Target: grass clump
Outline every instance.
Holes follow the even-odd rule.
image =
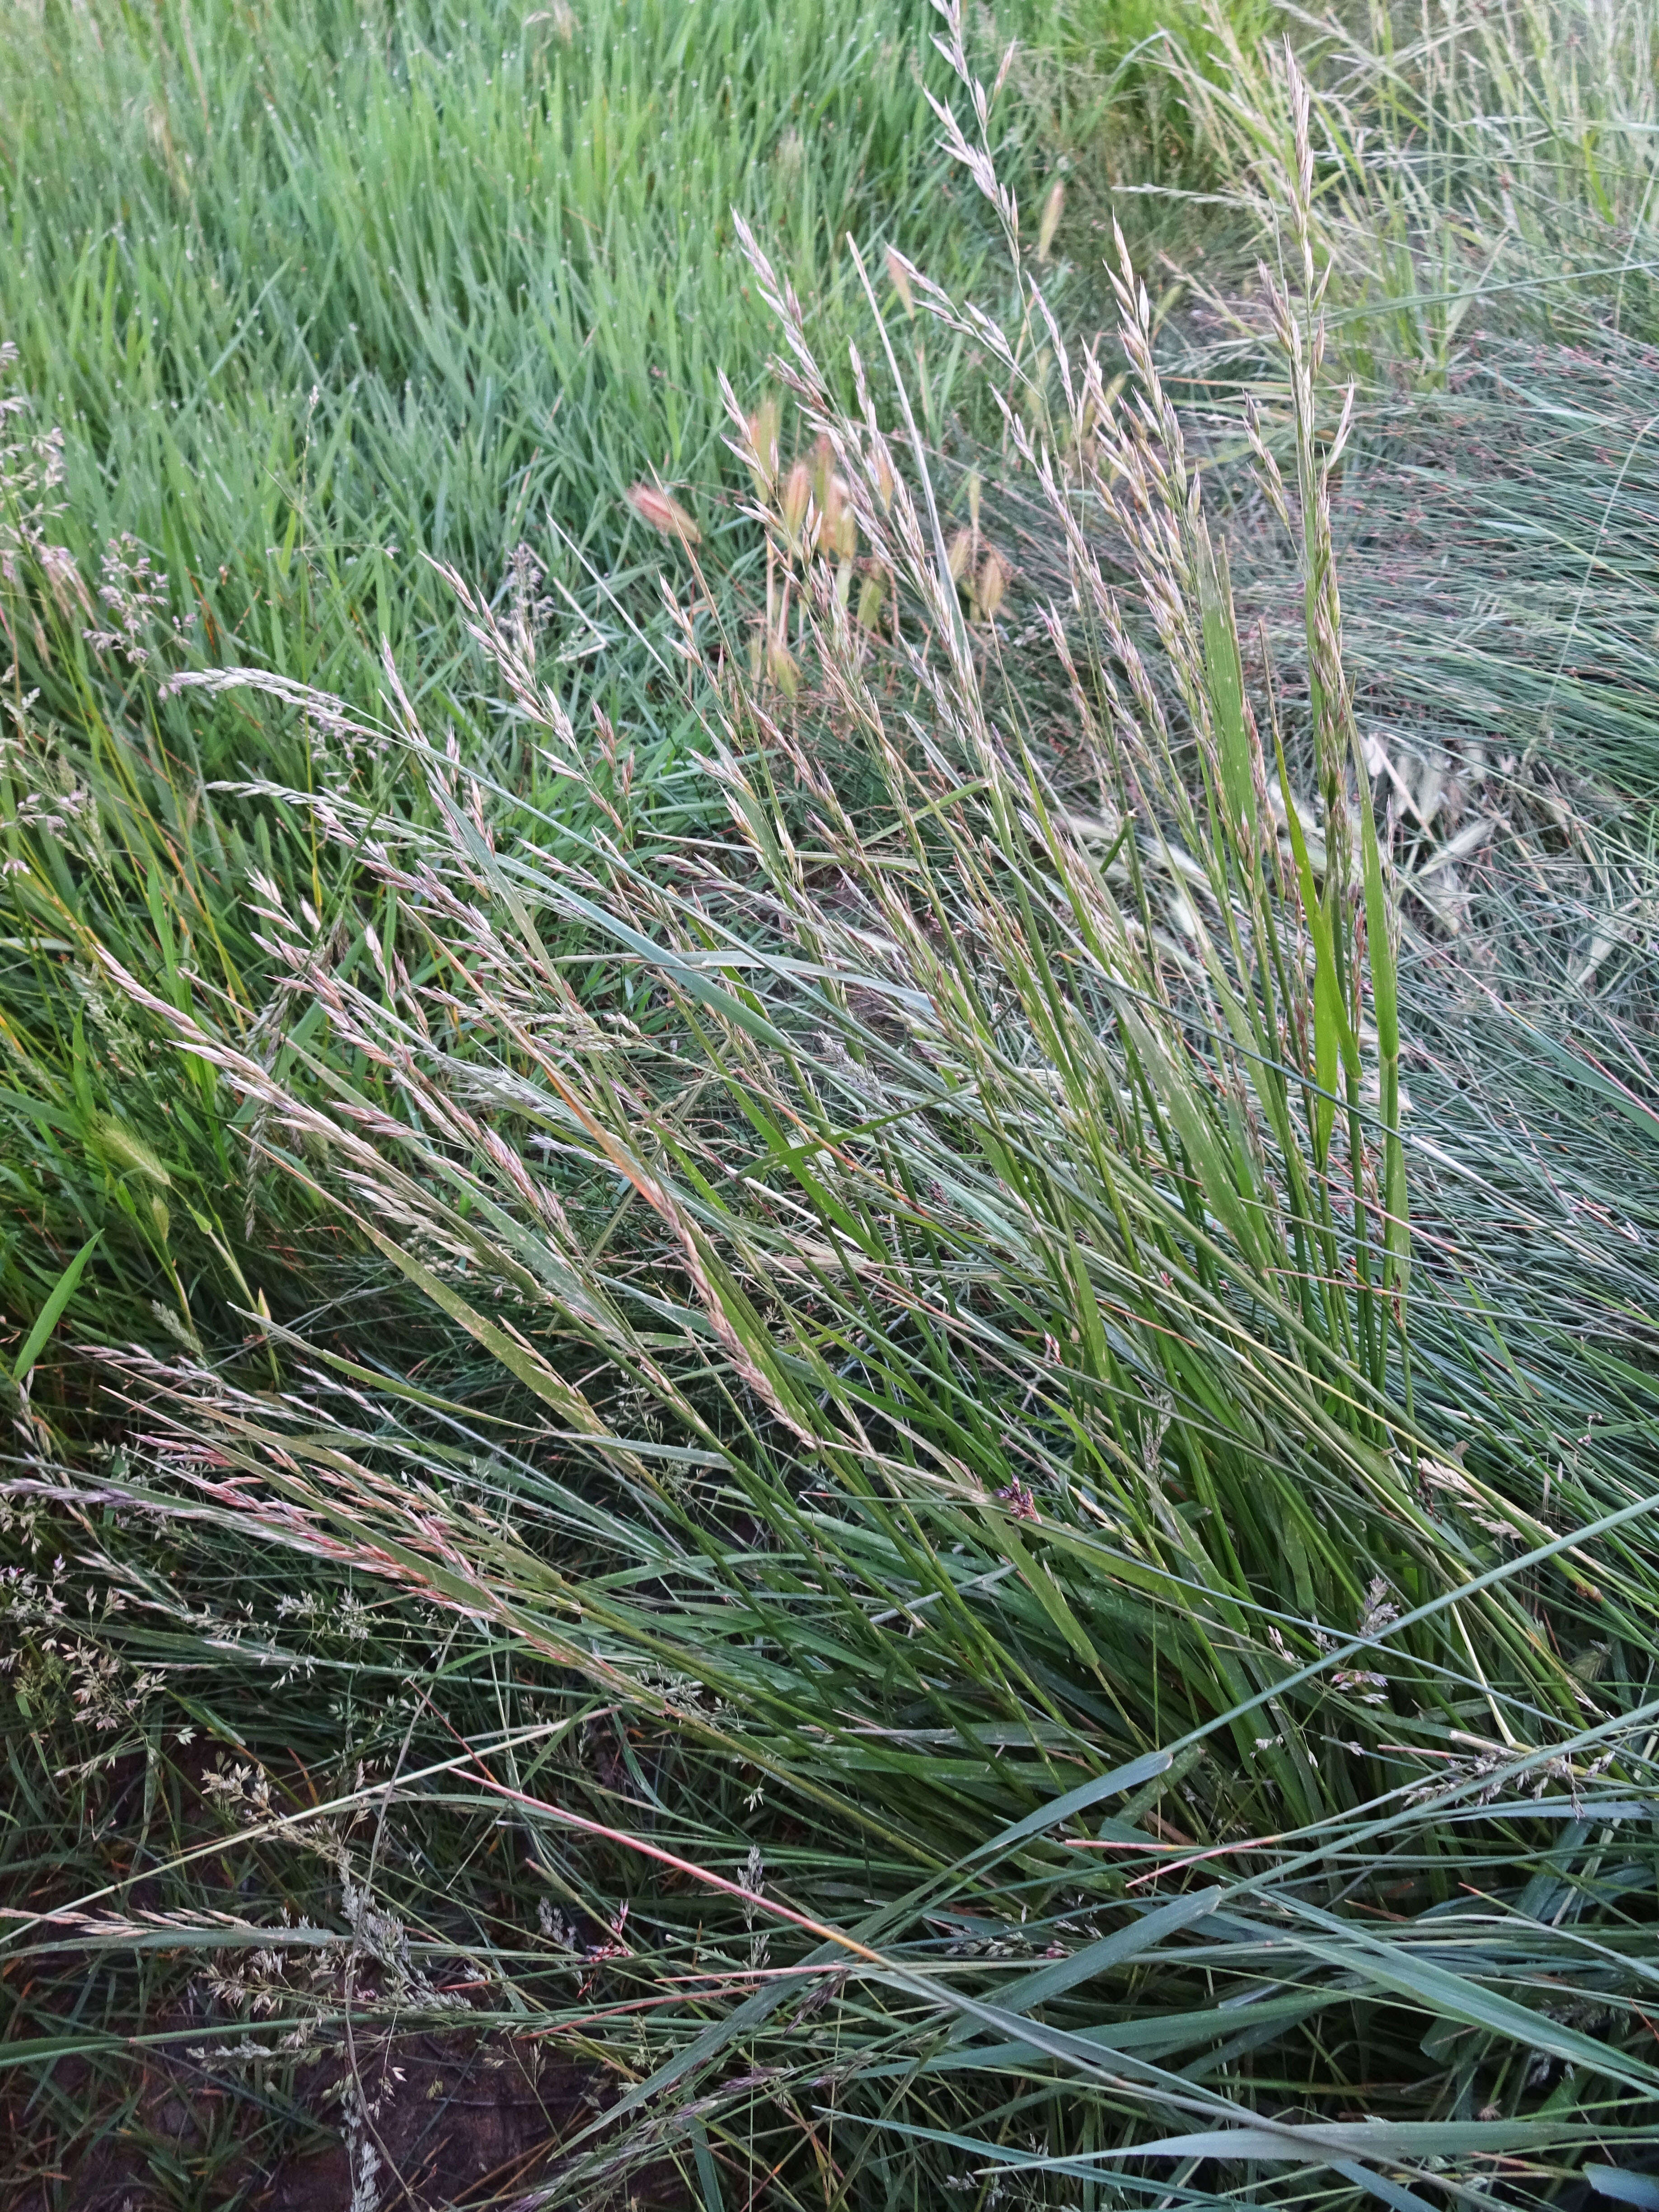
[[[1619,1103],[1621,1179],[1651,1165],[1640,985],[1616,949],[1593,967],[1626,994],[1582,1016],[1585,882],[1513,799],[1496,863],[1443,860],[1422,765],[1468,737],[1454,681],[1417,759],[1379,742],[1338,568],[1345,514],[1372,426],[1324,374],[1349,271],[1322,228],[1320,100],[1285,68],[1280,268],[1260,295],[1278,409],[1240,427],[1248,496],[1182,416],[1154,354],[1154,306],[1120,252],[1114,349],[1075,345],[1031,276],[1052,243],[1006,197],[958,18],[945,40],[965,98],[944,150],[1005,234],[1016,308],[999,322],[900,260],[904,343],[873,311],[844,380],[752,234],[744,278],[781,331],[799,445],[732,392],[723,401],[757,587],[736,618],[664,485],[635,503],[674,544],[649,695],[689,731],[684,782],[638,775],[529,598],[444,580],[503,710],[453,741],[433,690],[386,666],[380,708],[275,670],[195,668],[160,708],[186,730],[252,697],[295,718],[307,773],[268,760],[217,793],[135,744],[131,835],[60,804],[46,863],[15,829],[33,972],[86,1005],[46,1099],[66,1177],[97,1162],[161,1272],[181,1200],[225,1249],[223,1307],[245,1340],[211,1356],[181,1283],[177,1355],[115,1341],[98,1369],[122,1413],[96,1455],[63,1449],[75,1412],[32,1381],[10,1494],[19,1815],[9,1834],[18,2061],[43,2084],[14,2133],[87,2148],[100,2079],[164,2169],[157,2097],[122,2043],[141,2008],[167,2087],[226,2092],[280,2142],[328,2110],[363,2200],[431,2185],[392,2075],[416,2032],[574,2073],[592,2096],[500,2185],[538,2203],[659,2189],[705,2204],[869,2205],[1017,2195],[1033,2203],[1557,2202],[1587,2166],[1635,2170],[1653,2138],[1653,1369],[1639,1320],[1646,1201],[1595,1181],[1595,1115]],[[991,483],[940,466],[914,364],[953,349],[1006,439]],[[228,1186],[97,1115],[85,1030],[121,1021],[131,1113],[211,1120]],[[277,1310],[246,1270],[267,1219],[304,1227]],[[252,2187],[234,2143],[202,2129],[176,2186]],[[198,849],[222,833],[250,889],[185,908]],[[1001,501],[1049,544],[1047,605],[1013,569]],[[1603,823],[1570,813],[1569,858],[1606,853]],[[71,1873],[51,1870],[73,1807],[87,1838]],[[1465,906],[1425,896],[1461,862]]]
[[[1546,7],[1448,8],[1435,21],[1380,4],[1311,26],[1304,56],[1311,74],[1312,226],[1340,291],[1333,325],[1350,350],[1380,371],[1394,362],[1443,380],[1467,335],[1485,322],[1578,336],[1603,324],[1631,337],[1652,336],[1654,63],[1650,21],[1618,0],[1554,0]],[[1200,71],[1173,53],[1200,142],[1211,147],[1231,199],[1264,240],[1283,241],[1282,214],[1297,154],[1286,121],[1285,64],[1277,42],[1244,43],[1218,9],[1210,17],[1210,38],[1231,63],[1225,72]]]
[[[825,472],[805,504],[734,409],[775,570],[793,577],[789,683],[723,641],[700,590],[677,610],[728,834],[638,830],[626,839],[524,634],[468,605],[515,707],[590,801],[584,843],[465,769],[410,715],[395,735],[426,802],[394,821],[338,793],[289,795],[325,841],[356,860],[368,962],[343,973],[273,887],[258,923],[283,971],[295,1080],[210,1016],[106,971],[258,1121],[260,1150],[447,1320],[460,1347],[415,1377],[369,1349],[268,1332],[287,1380],[123,1354],[116,1364],[154,1442],[93,1485],[39,1470],[70,1510],[139,1514],[205,1562],[223,1545],[352,1582],[386,1632],[427,1643],[407,1720],[374,1723],[376,1774],[317,1809],[345,1978],[322,1987],[285,1961],[221,1975],[221,2018],[276,2020],[306,2047],[450,2017],[459,1983],[475,2027],[561,2038],[616,2085],[538,2200],[585,2198],[665,2158],[703,2202],[869,2203],[996,2187],[1029,2198],[1429,2202],[1486,2189],[1541,2202],[1576,2165],[1651,2141],[1654,2075],[1645,2048],[1654,1593],[1637,1462],[1594,1438],[1565,1462],[1559,1409],[1475,1395],[1467,1288],[1411,1237],[1394,916],[1343,659],[1318,362],[1320,286],[1304,192],[1290,208],[1308,257],[1275,309],[1288,360],[1297,465],[1261,481],[1301,548],[1306,700],[1250,688],[1225,568],[1150,348],[1150,305],[1127,264],[1117,281],[1132,397],[1045,326],[1066,410],[1009,436],[1064,549],[1074,595],[1021,648],[1058,665],[1094,785],[1085,799],[1018,720],[971,545],[960,589],[918,430],[836,403],[782,283],[751,249]],[[520,1872],[436,1879],[427,1838],[507,1822]],[[168,1608],[130,1528],[93,1542],[149,1638]],[[858,623],[832,508],[884,580],[886,642]],[[852,813],[823,769],[815,729],[863,749],[878,796]],[[927,287],[918,296],[1019,383],[1018,349]],[[1136,617],[1102,580],[1095,540],[1112,532],[1135,577]],[[1498,1361],[1528,1357],[1525,1313],[1487,1318]],[[117,1952],[131,1936],[101,1900],[82,1936]],[[282,1816],[250,1795],[244,1832],[266,1850]],[[373,1848],[343,1824],[374,1806]]]

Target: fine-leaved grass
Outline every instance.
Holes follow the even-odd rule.
[[[1141,281],[1118,252],[1115,349],[1079,348],[1032,278],[1049,245],[1006,191],[959,17],[945,19],[944,154],[1005,234],[1012,313],[968,309],[921,257],[860,265],[865,362],[828,372],[809,320],[752,234],[741,267],[780,335],[802,459],[747,390],[724,401],[755,590],[735,614],[665,487],[641,483],[633,510],[668,544],[650,695],[681,731],[682,781],[647,775],[519,593],[441,578],[500,707],[455,741],[407,635],[368,699],[274,670],[189,668],[161,708],[186,733],[252,698],[305,738],[303,778],[270,758],[212,793],[164,746],[99,735],[133,800],[92,807],[19,696],[12,878],[37,988],[82,1007],[30,1107],[87,1224],[41,1292],[117,1209],[181,1356],[108,1337],[100,1446],[70,1451],[89,1369],[26,1361],[5,1598],[15,1636],[14,2066],[33,2073],[42,2163],[90,2124],[64,2064],[95,2065],[156,2145],[155,2097],[123,2062],[129,2029],[275,2130],[333,2090],[362,2203],[419,2178],[387,2071],[415,2027],[577,2069],[595,2097],[516,2202],[592,2203],[631,2180],[719,2204],[1388,2203],[1547,2202],[1586,2163],[1635,2169],[1652,2140],[1655,1382],[1643,1313],[1654,1096],[1630,963],[1652,869],[1624,817],[1506,790],[1503,872],[1474,870],[1429,796],[1468,768],[1468,659],[1365,625],[1367,672],[1438,714],[1419,749],[1384,745],[1354,680],[1338,555],[1367,408],[1330,390],[1328,311],[1354,296],[1321,204],[1321,103],[1287,63],[1273,108],[1281,256],[1249,336],[1271,410],[1238,430],[1255,510],[1170,398]],[[917,369],[924,345],[1006,429],[995,483],[940,471]],[[214,1357],[172,1255],[183,1210],[222,1267]],[[42,516],[28,557],[44,626],[58,532]],[[264,1299],[270,1231],[292,1232],[291,1295]],[[234,2143],[212,2137],[192,2171],[244,2186]],[[1015,574],[1000,501],[1048,556]],[[69,1875],[54,1869],[68,1805],[87,1828]]]
[[[453,2021],[561,2040],[615,2085],[528,2202],[577,2202],[666,2158],[702,2201],[896,2204],[955,2189],[1047,2202],[1390,2202],[1540,2196],[1583,2159],[1651,2142],[1655,2081],[1641,2006],[1652,1947],[1651,1470],[1526,1382],[1532,1340],[1433,1239],[1442,1144],[1420,1154],[1431,1237],[1414,1246],[1391,890],[1343,659],[1329,491],[1344,429],[1324,417],[1305,98],[1292,72],[1294,281],[1273,300],[1295,434],[1288,481],[1261,448],[1262,488],[1298,544],[1307,683],[1293,773],[1274,689],[1249,686],[1226,569],[1150,346],[1151,306],[1127,259],[1117,277],[1127,395],[1028,302],[1064,402],[1010,413],[1011,454],[1048,506],[1072,583],[1020,650],[1057,661],[1095,789],[1087,806],[1019,720],[984,547],[948,543],[908,404],[839,406],[787,287],[749,244],[823,467],[803,501],[760,422],[732,410],[778,587],[756,666],[688,578],[674,614],[726,833],[623,823],[527,635],[457,587],[518,714],[587,802],[527,836],[523,798],[459,764],[396,690],[387,729],[425,802],[394,818],[337,791],[288,799],[354,867],[364,960],[337,965],[313,920],[264,886],[255,925],[284,975],[261,1053],[200,994],[187,1008],[106,960],[106,975],[257,1122],[258,1151],[471,1344],[471,1359],[399,1376],[368,1345],[265,1331],[285,1375],[108,1355],[148,1440],[91,1481],[39,1468],[63,1509],[137,1517],[94,1548],[154,1635],[168,1609],[133,1526],[208,1557],[248,1548],[336,1577],[430,1653],[361,1786],[282,1814],[254,1771],[229,1782],[250,1850],[309,1831],[338,1882],[343,1924],[295,1944],[247,1919],[171,1923],[224,2022],[280,2027],[241,2066]],[[425,1823],[503,1826],[525,1868],[490,1917],[427,1874]],[[921,307],[1022,387],[1021,346],[912,275]],[[77,1945],[120,1956],[140,1925],[108,1895],[61,1922]],[[855,814],[821,765],[818,731],[864,756],[874,781]],[[497,1679],[494,1707],[452,1720],[449,1654]],[[882,629],[859,621],[850,545],[881,586]],[[973,132],[951,140],[969,169],[1020,237]],[[1099,570],[1107,533],[1133,574],[1134,617]],[[1589,1371],[1593,1412],[1642,1383]],[[352,2139],[398,2170],[364,2104]],[[349,737],[352,718],[319,695],[313,724]]]

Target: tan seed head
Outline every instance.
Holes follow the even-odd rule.
[[[673,497],[656,487],[637,483],[629,488],[626,497],[635,513],[653,529],[665,536],[678,538],[689,546],[701,542],[701,532],[687,511]]]

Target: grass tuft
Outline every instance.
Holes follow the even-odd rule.
[[[5,1840],[16,2185],[55,2166],[245,2193],[325,2112],[361,2203],[438,2184],[390,2071],[421,2046],[526,2068],[561,2124],[491,2187],[522,2205],[655,2192],[711,2206],[921,2203],[1553,2203],[1589,2164],[1639,2193],[1654,2134],[1655,1383],[1644,1298],[1653,1135],[1640,786],[1597,738],[1474,774],[1475,663],[1440,627],[1413,643],[1362,518],[1427,588],[1381,404],[1338,388],[1373,208],[1335,218],[1329,78],[1210,52],[1225,129],[1267,117],[1277,167],[1222,156],[1285,247],[1243,315],[1261,409],[1188,408],[1160,358],[1161,312],[1119,235],[1111,338],[1079,344],[1045,275],[1062,231],[1012,188],[980,63],[950,13],[933,85],[940,160],[1003,252],[1000,313],[973,309],[922,252],[848,256],[845,374],[754,223],[719,281],[772,319],[771,399],[715,380],[699,465],[742,491],[718,524],[688,475],[617,434],[617,526],[653,532],[648,612],[623,537],[588,578],[629,639],[640,690],[606,699],[537,614],[527,569],[501,595],[459,558],[424,579],[487,703],[457,730],[446,646],[404,632],[370,676],[197,655],[112,712],[110,677],[155,648],[136,547],[94,617],[76,595],[49,449],[12,450],[14,580],[78,707],[13,700],[14,1115],[65,1231],[33,1270],[5,1527],[15,1815]],[[1413,355],[1412,434],[1449,441],[1472,539],[1500,502],[1487,396],[1530,422],[1553,402]],[[1583,408],[1537,456],[1536,496],[1581,567]],[[1501,712],[1524,721],[1558,641],[1540,557]],[[185,742],[252,708],[292,742],[208,776]],[[1377,35],[1360,82],[1463,98],[1469,74],[1396,58]],[[1621,536],[1602,636],[1624,666],[1641,581]],[[546,68],[610,65],[562,12],[547,20]],[[1403,191],[1404,140],[1368,152],[1363,173]],[[1458,850],[1452,779],[1495,826]],[[108,1312],[95,1363],[57,1348]]]

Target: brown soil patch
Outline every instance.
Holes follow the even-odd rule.
[[[243,2212],[349,2212],[354,2190],[340,2097],[347,2070],[336,2057],[313,2069],[282,2105],[230,2085],[204,2085],[198,2072],[150,2055],[125,2117],[94,2141],[47,2151],[33,2178],[8,2199],[8,2212],[173,2212],[186,2203]],[[544,2056],[541,2047],[459,2032],[404,2037],[360,2055],[361,2095],[368,2125],[356,2131],[358,2158],[366,2141],[376,2160],[377,2212],[447,2212],[508,2201],[550,2177],[562,2142],[593,2117],[600,2104],[592,2070]],[[630,2201],[664,2212],[680,2201],[671,2175],[652,2177]],[[59,2094],[72,2101],[82,2068],[71,2059],[57,2069]]]

